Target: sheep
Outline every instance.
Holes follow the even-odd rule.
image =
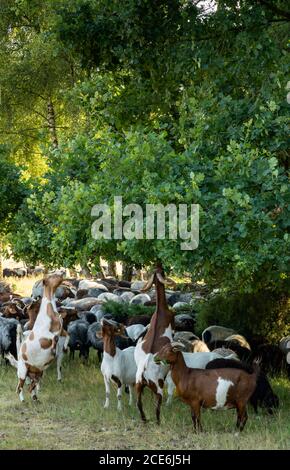
[[[260,371],[257,377],[257,382],[256,387],[253,393],[250,398],[250,402],[254,409],[255,413],[258,413],[258,406],[266,408],[269,414],[273,414],[273,408],[279,408],[279,399],[277,395],[273,391],[266,375],[261,371]],[[216,359],[206,364],[206,369],[233,368],[242,369],[249,373],[253,373],[253,367],[249,364],[231,359]]]
[[[13,318],[8,318],[0,317],[0,352],[3,358],[7,354],[11,353],[16,360],[17,358],[17,350],[16,343],[17,333],[17,329],[19,322]]]
[[[184,340],[186,340],[192,342],[195,340],[199,340],[198,335],[197,337],[194,333],[187,331],[180,331],[176,332],[176,330],[173,336],[174,341],[181,342]]]
[[[126,327],[126,332],[129,337],[133,341],[137,341],[140,336],[146,329],[146,328],[144,325],[140,324],[135,324]]]
[[[207,364],[215,359],[221,359],[224,357],[214,352],[201,352],[191,353],[185,352],[185,347],[182,343],[178,342],[178,343],[174,339],[174,342],[180,345],[180,349],[182,345],[182,351],[183,357],[187,367],[191,368],[200,369],[205,369]],[[170,405],[172,401],[173,393],[174,395],[175,386],[171,376],[171,372],[169,371],[166,377],[167,393],[168,395],[166,405]],[[233,354],[232,356],[228,356],[229,360],[235,358]]]
[[[290,337],[289,335],[287,336],[282,338],[279,343],[279,347],[281,351],[285,354],[287,354],[289,352],[290,346]]]
[[[89,323],[82,319],[71,322],[68,326],[69,341],[68,345],[70,349],[70,354],[73,358],[76,350],[79,350],[80,357],[84,357],[84,359],[88,359],[89,355],[89,345],[87,333],[88,333]]]
[[[92,346],[97,352],[99,362],[101,362],[102,358],[103,350],[103,342],[102,338],[98,337],[97,335],[101,330],[101,323],[99,322],[95,322],[90,325],[89,326],[87,332],[87,340],[90,346]]]
[[[128,327],[129,326],[136,324],[141,324],[145,326],[149,325],[151,320],[151,316],[149,315],[136,315],[129,317],[126,323]]]
[[[244,348],[234,341],[232,342],[230,341],[218,340],[207,344],[209,348],[212,351],[217,349],[218,348],[224,348],[233,350],[237,355],[239,359],[244,361],[247,362],[252,362],[253,358],[253,353],[248,348]]]
[[[279,373],[283,371],[288,370],[289,374],[289,365],[287,366],[286,356],[277,345],[269,344],[263,344],[258,347],[252,357],[260,359],[261,363],[261,369],[266,373]]]
[[[200,418],[200,411],[201,407],[215,409],[225,409],[236,408],[237,412],[237,421],[236,425],[239,431],[242,431],[247,421],[247,404],[256,387],[257,377],[259,370],[258,365],[254,363],[252,375],[245,371],[235,368],[227,368],[211,370],[206,370],[194,369],[187,367],[181,350],[182,344],[174,342],[165,344],[155,357],[155,362],[159,364],[163,362],[170,365],[171,374],[176,387],[178,396],[187,404],[190,405],[193,424],[195,430],[202,430]]]
[[[205,329],[202,334],[202,339],[206,344],[219,340],[224,340],[231,335],[236,334],[236,332],[232,329],[221,326],[214,325]]]
[[[240,346],[248,349],[251,350],[251,348],[249,344],[245,338],[244,336],[236,334],[232,334],[234,335],[231,335],[226,338],[225,337],[225,341],[233,342],[233,341],[238,343]]]
[[[202,341],[198,340],[194,340],[192,343],[192,352],[210,352],[210,351],[206,344]]]
[[[122,389],[123,385],[129,385],[129,405],[132,405],[132,388],[135,383],[137,368],[134,356],[135,347],[131,347],[121,350],[116,346],[115,340],[115,336],[125,334],[125,326],[112,320],[107,320],[103,318],[101,321],[102,328],[100,333],[103,339],[104,349],[103,359],[101,365],[101,370],[104,380],[106,392],[106,398],[104,408],[109,408],[110,386],[110,381],[114,381],[117,385],[118,388],[117,393],[118,405],[117,407],[120,411],[122,407],[121,403]]]
[[[237,354],[232,350],[228,348],[222,347],[223,348],[218,348],[213,350],[212,352],[216,353],[223,357],[224,358],[230,357],[235,359],[238,360],[239,360],[239,358]]]
[[[25,318],[24,312],[20,306],[20,304],[17,299],[13,299],[9,301],[4,303],[3,303],[0,309],[2,316],[6,318],[13,318],[17,320],[21,320]]]

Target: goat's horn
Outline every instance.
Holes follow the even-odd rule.
[[[171,342],[172,350],[176,352],[179,351],[184,351],[185,349],[184,344],[180,342],[174,341],[172,343]]]
[[[156,275],[160,283],[162,283],[164,286],[166,283],[166,282],[162,275],[160,274],[162,273],[157,272]]]
[[[141,292],[145,292],[149,290],[152,286],[154,279],[154,273],[150,278],[147,283],[141,290]]]
[[[176,286],[176,282],[174,280],[170,278],[166,278],[166,283],[169,285]]]

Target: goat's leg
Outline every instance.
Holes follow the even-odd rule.
[[[200,417],[200,406],[198,403],[194,403],[191,407],[191,413],[194,429],[196,431],[202,431],[202,429]]]
[[[37,394],[37,382],[34,380],[32,380],[30,385],[29,387],[29,391],[31,395],[32,400],[36,401],[38,399]]]
[[[65,338],[65,340],[63,346],[63,352],[66,353],[67,353],[68,349],[68,346],[70,338],[69,334],[66,331],[64,336]]]
[[[25,381],[25,379],[21,379],[21,377],[18,382],[17,388],[16,391],[18,393],[20,401],[23,402],[24,400],[23,389]]]
[[[20,348],[23,341],[23,332],[22,328],[20,324],[18,324],[17,327],[16,345],[17,355],[18,360],[19,358]]]
[[[117,407],[118,411],[121,411],[122,409],[122,405],[121,401],[122,397],[122,384],[120,384],[119,386],[118,384],[117,393],[117,398],[118,402]]]
[[[64,349],[60,348],[57,354],[57,380],[60,381],[62,380],[62,372],[61,374],[62,366],[62,362],[64,354],[63,350]]]
[[[167,385],[167,398],[166,405],[170,405],[172,402],[174,392],[175,388],[175,385],[171,377],[171,376],[170,372],[167,376],[165,381]]]
[[[26,366],[24,362],[22,360],[18,360],[18,368],[17,372],[18,378],[18,383],[16,391],[18,393],[20,401],[23,402],[24,400],[23,389],[27,375],[28,371]]]
[[[137,402],[137,406],[139,410],[141,417],[144,423],[145,422],[147,421],[143,410],[142,399],[142,393],[145,386],[143,383],[138,382],[136,385]]]
[[[104,380],[106,393],[106,399],[105,401],[104,408],[108,408],[109,406],[110,389],[110,380],[108,379],[104,376]]]
[[[156,407],[156,417],[157,423],[159,426],[160,422],[160,413],[162,401],[162,395],[158,393],[155,395],[157,396]]]
[[[133,386],[131,385],[127,386],[129,387],[129,406],[131,406],[133,401]]]
[[[248,417],[246,408],[246,404],[242,403],[238,403],[237,406],[237,422],[236,427],[241,431],[242,431],[247,421]]]

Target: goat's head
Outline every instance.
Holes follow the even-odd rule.
[[[46,288],[48,288],[54,293],[59,285],[62,283],[63,279],[63,274],[61,273],[52,273],[54,274],[50,274],[43,279],[43,286]]]
[[[184,345],[182,343],[178,342],[172,342],[163,346],[161,350],[155,355],[154,359],[155,363],[159,364],[163,363],[164,364],[173,364],[176,362],[178,355],[179,352],[184,352],[186,349]]]
[[[117,336],[128,337],[126,331],[126,330],[124,325],[113,320],[105,319],[107,318],[102,318],[101,321],[101,331],[96,333],[97,338],[98,337],[111,336],[109,337]]]
[[[165,279],[165,274],[161,263],[158,263],[154,272],[149,279],[147,283],[141,291],[144,292],[150,290],[153,284],[157,285],[159,283],[163,284],[165,287],[166,283],[168,285],[174,286],[176,285],[174,281],[170,279],[169,278]]]

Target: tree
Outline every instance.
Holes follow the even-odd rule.
[[[96,271],[100,255],[112,261],[118,259],[129,263],[149,264],[159,256],[166,266],[180,272],[190,271],[195,279],[203,278],[210,284],[243,291],[269,289],[286,290],[289,282],[289,259],[287,253],[289,246],[289,177],[288,106],[286,99],[287,72],[289,65],[287,54],[288,22],[286,2],[258,2],[227,0],[213,2],[209,11],[202,2],[175,1],[141,2],[134,0],[123,2],[62,0],[47,29],[57,43],[57,50],[68,50],[75,63],[81,63],[83,71],[82,79],[73,87],[67,87],[65,95],[79,105],[80,127],[72,135],[60,133],[58,147],[48,153],[48,170],[45,184],[34,192],[27,202],[20,231],[15,235],[14,246],[15,252],[29,257],[31,252],[50,263],[66,264],[87,263]],[[124,203],[137,202],[144,208],[146,203],[199,203],[201,207],[200,244],[197,250],[184,252],[179,249],[180,240],[94,240],[91,236],[91,208],[95,203],[106,202],[112,207],[114,195],[123,195]],[[19,233],[30,234],[32,250],[23,244]]]
[[[5,242],[5,238],[11,227],[14,215],[17,211],[25,195],[25,188],[20,179],[20,170],[12,163],[8,160],[9,152],[6,146],[0,145],[0,277],[2,277],[3,270],[2,269],[2,259]]]

